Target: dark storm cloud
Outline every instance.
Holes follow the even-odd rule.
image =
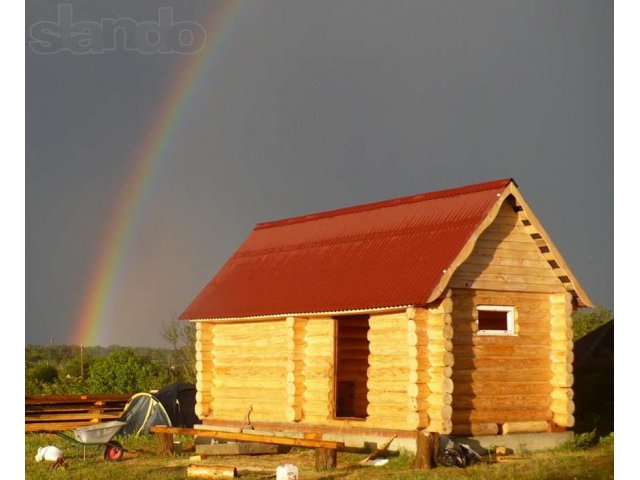
[[[255,1],[242,3],[193,106],[189,109],[140,211],[110,308],[111,344],[160,344],[159,325],[180,312],[248,233],[255,222],[498,178],[512,176],[594,301],[613,307],[613,6],[607,2],[590,1],[536,2],[334,1],[326,2]],[[132,165],[134,152],[157,114],[186,58],[180,55],[147,55],[118,51],[97,55],[38,55],[27,49],[27,286],[26,342],[69,341],[73,320],[96,259],[98,244]],[[78,19],[118,18],[155,19],[159,6],[173,6],[175,18],[204,22],[213,2],[112,2],[71,2]],[[56,18],[55,2],[27,2],[27,25]]]

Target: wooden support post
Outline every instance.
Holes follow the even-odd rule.
[[[440,434],[435,432],[428,432],[423,430],[418,432],[416,442],[416,454],[414,459],[413,468],[416,469],[431,469],[437,467],[437,459],[439,455],[440,447]]]
[[[317,448],[315,450],[315,467],[316,471],[330,470],[336,468],[337,464],[337,450],[333,449]]]
[[[158,455],[173,455],[173,433],[155,433],[157,445],[157,451]]]

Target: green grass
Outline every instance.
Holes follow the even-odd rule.
[[[613,478],[613,435],[599,440],[584,436],[553,450],[541,452],[529,452],[522,458],[505,463],[483,464],[461,469],[443,467],[428,471],[414,471],[410,468],[414,457],[408,453],[392,456],[388,464],[382,467],[360,467],[356,463],[364,457],[360,454],[340,453],[338,457],[338,469],[330,472],[314,472],[314,451],[293,449],[289,454],[272,455],[211,457],[206,462],[237,466],[243,478],[257,479],[274,478],[276,466],[291,462],[300,468],[301,478],[310,479],[458,479],[484,480],[605,479]],[[100,454],[95,453],[83,461],[82,450],[54,435],[27,434],[25,440],[25,472],[28,479],[126,480],[131,479],[185,479],[190,452],[174,457],[160,457],[155,454],[155,441],[153,437],[117,437],[126,450],[123,460],[119,462],[105,462]],[[52,471],[49,464],[35,462],[34,458],[38,448],[46,445],[55,445],[64,449],[68,464],[67,468]],[[192,437],[177,438],[187,450],[192,446]]]

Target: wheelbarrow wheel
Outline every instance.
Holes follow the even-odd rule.
[[[107,461],[121,461],[124,451],[123,447],[119,442],[115,441],[110,441],[106,446],[104,453],[104,459]]]

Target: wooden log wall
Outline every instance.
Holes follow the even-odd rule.
[[[412,309],[409,316],[406,310],[394,313],[371,315],[369,322],[370,328],[368,333],[370,353],[368,375],[368,389],[367,426],[382,428],[415,429],[420,425],[419,404],[418,375],[417,340],[415,314]]]
[[[453,303],[449,289],[443,298],[429,305],[425,312],[426,356],[425,368],[429,395],[426,403],[427,407],[426,412],[428,419],[427,431],[448,434],[452,432],[452,394],[454,387],[452,379],[454,361],[452,337],[453,336],[452,317]]]
[[[494,221],[480,236],[470,256],[455,272],[449,285],[454,288],[454,353],[455,357],[453,407],[454,433],[466,433],[470,431],[495,431],[507,424],[507,431],[540,431],[541,425],[552,420],[562,426],[572,425],[571,376],[571,295],[566,292],[574,288],[551,254],[548,245],[520,205],[510,197],[504,203]],[[515,336],[477,336],[477,305],[496,305],[515,306]]]
[[[335,357],[335,320],[329,317],[311,318],[306,323],[304,339],[304,360],[303,373],[305,380],[305,389],[303,393],[304,404],[304,422],[319,424],[327,424],[328,420],[332,419],[335,412],[335,388],[334,379]]]
[[[410,365],[408,391],[411,411],[408,415],[407,423],[410,427],[422,429],[428,426],[429,422],[428,410],[429,402],[438,401],[438,399],[431,397],[432,392],[429,386],[429,360],[435,349],[439,349],[437,342],[430,346],[428,336],[429,314],[426,308],[408,308],[406,312],[408,320],[407,343]]]
[[[221,323],[215,324],[212,337],[213,351],[212,359],[213,371],[213,383],[211,407],[214,418],[234,419],[243,420],[251,406],[251,421],[286,421],[291,398],[295,398],[295,389],[292,383],[288,382],[288,375],[292,357],[288,323],[283,318],[271,321],[227,324]]]
[[[511,431],[524,427],[516,425],[522,422],[531,422],[539,429],[540,422],[547,422],[552,419],[551,400],[551,361],[552,349],[549,295],[540,293],[492,291],[477,291],[465,289],[453,289],[453,351],[455,358],[453,369],[453,434],[495,434],[503,424],[511,423]],[[477,305],[515,305],[515,327],[517,335],[477,335]]]
[[[213,338],[215,325],[213,323],[201,322],[196,322],[196,342],[195,346],[196,354],[196,398],[195,413],[201,419],[211,415],[211,409],[213,390]]]
[[[286,417],[289,422],[300,421],[303,417],[303,411],[305,384],[304,363],[304,343],[307,319],[303,317],[289,317],[286,319],[287,341],[287,404]]]
[[[572,350],[573,346],[572,313],[572,297],[570,293],[550,295],[549,299],[550,305],[551,369],[552,373],[551,386],[551,408],[553,415],[553,422],[560,427],[572,427],[576,423],[573,415],[575,408],[572,389],[573,381],[572,369],[573,355]]]

